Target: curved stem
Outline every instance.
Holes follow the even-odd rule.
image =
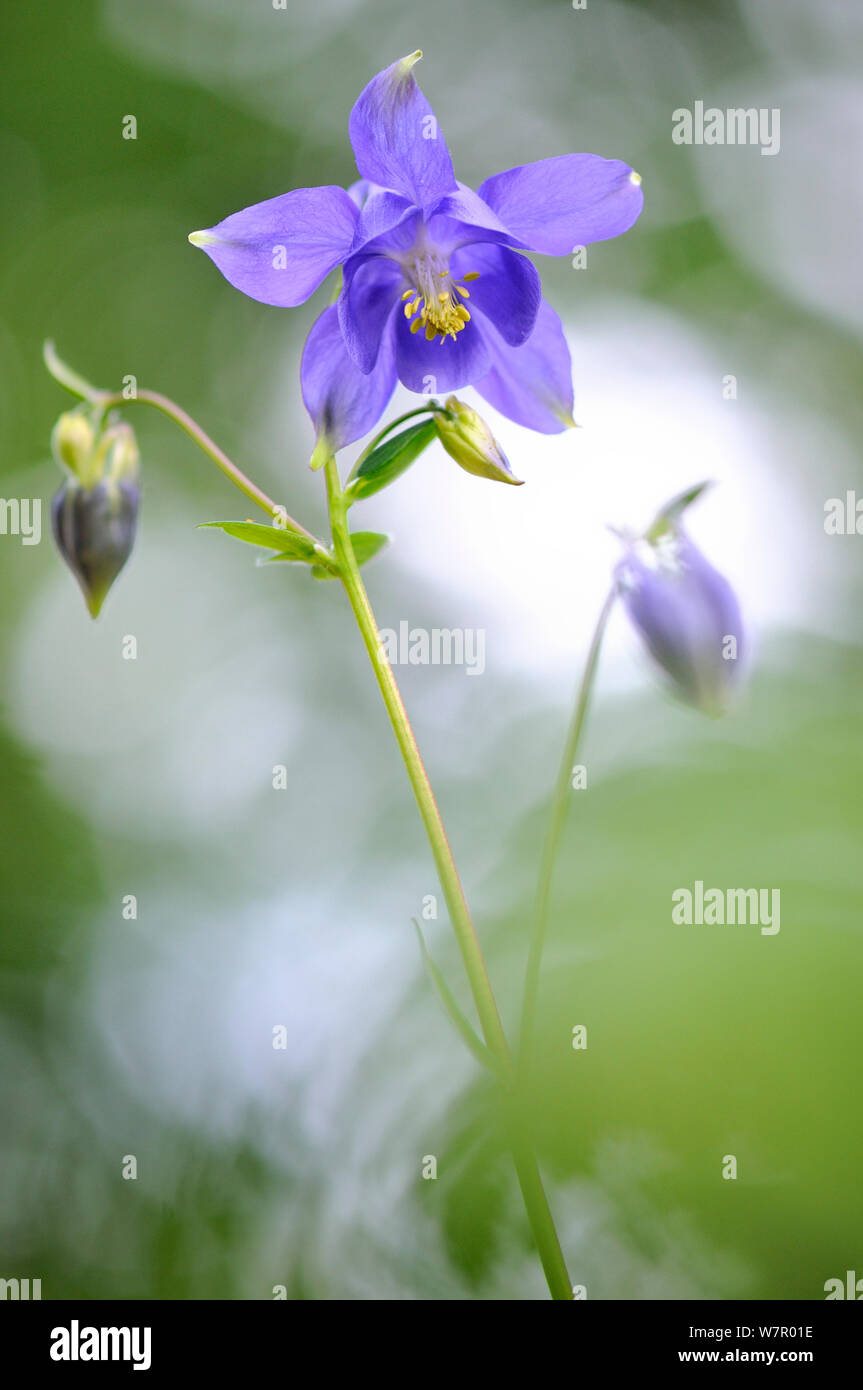
[[[603,638],[616,596],[616,590],[612,587],[603,604],[592,639],[585,667],[578,689],[553,795],[536,895],[532,933],[524,989],[518,1059],[519,1074],[523,1079],[528,1076],[531,1066],[542,957],[546,937],[550,891],[556,853],[568,805],[572,772],[578,751]]]
[[[334,545],[343,583],[371,663],[420,812],[460,950],[485,1040],[510,1082],[502,1087],[507,1133],[525,1206],[553,1299],[572,1301],[572,1289],[534,1152],[522,1133],[514,1092],[515,1070],[480,946],[441,817],[397,683],[382,644],[377,624],[359,571],[348,527],[346,506],[335,459],[330,457],[324,466]]]
[[[321,544],[315,536],[293,518],[250,479],[242,471],[206,433],[189,414],[169,398],[159,393],[145,389],[137,390],[135,396],[127,397],[94,387],[58,357],[52,341],[44,343],[43,353],[45,364],[54,379],[73,394],[95,406],[99,411],[140,403],[147,404],[157,409],[181,428],[245,496],[273,518],[278,518],[282,526],[305,536],[317,545]]]
[[[316,538],[299,523],[288,515],[283,508],[247,477],[192,418],[172,400],[154,391],[139,389],[135,397],[128,399],[118,394],[96,393],[94,404],[106,409],[117,406],[125,406],[135,402],[147,404],[157,409],[181,428],[202,450],[245,496],[269,514],[271,518],[280,518],[288,528],[306,536],[310,540],[317,542]]]

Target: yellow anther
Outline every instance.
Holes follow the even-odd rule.
[[[405,264],[405,274],[415,285],[415,290],[403,293],[402,298],[405,302],[405,316],[410,321],[419,309],[419,316],[410,326],[412,334],[423,327],[427,341],[432,341],[437,337],[442,342],[448,338],[455,341],[457,334],[463,330],[471,316],[462,306],[460,300],[470,298],[469,291],[461,284],[455,284],[448,268],[441,265],[437,254],[427,256],[421,255]],[[479,272],[468,272],[464,278],[477,279]],[[444,282],[449,277],[445,287]]]
[[[471,271],[463,275],[461,278],[466,281],[472,281],[479,278],[480,272]]]

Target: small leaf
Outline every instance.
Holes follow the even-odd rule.
[[[206,523],[202,524],[202,528],[216,528],[241,541],[279,552],[277,558],[309,562],[315,557],[315,546],[312,540],[294,531],[258,523],[229,521]]]
[[[389,544],[391,538],[387,534],[365,531],[352,534],[351,538],[356,559],[358,565],[363,566]]]
[[[436,437],[434,420],[424,420],[389,438],[372,451],[359,467],[355,477],[346,489],[346,496],[349,506],[354,501],[367,498],[395,481],[419,456]]]
[[[674,526],[682,515],[713,483],[708,480],[692,486],[678,494],[663,506],[654,519],[645,536],[648,541],[655,542]]]
[[[362,566],[370,560],[389,543],[390,537],[384,533],[364,532],[355,532],[351,537],[358,566]],[[338,578],[338,572],[335,568],[331,570],[316,562],[311,571],[313,579],[328,580]],[[318,552],[317,559],[321,558]]]
[[[434,961],[429,951],[419,924],[415,918],[411,920],[416,930],[423,959],[439,997],[445,1009],[466,1045],[476,1058],[496,1074],[501,1075],[502,1071],[501,1065],[478,1035],[461,1010],[444,977]]]
[[[99,391],[67,365],[58,355],[52,340],[46,340],[43,345],[43,358],[46,368],[56,381],[72,393],[86,400],[95,402],[96,398],[100,395]]]

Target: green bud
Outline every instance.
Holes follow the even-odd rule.
[[[66,412],[60,416],[53,429],[51,439],[52,453],[57,464],[81,481],[86,481],[90,462],[96,440],[96,434],[90,419],[79,410]]]
[[[111,482],[139,484],[140,455],[135,436],[131,426],[124,422],[118,422],[109,426],[102,434],[92,457],[93,465],[97,479]]]
[[[140,499],[138,447],[131,427],[123,422],[111,424],[98,435],[87,417],[72,412],[60,418],[51,437],[55,457],[70,474],[52,501],[52,527],[57,548],[79,583],[92,618],[97,617],[109,590],[133,549]]]
[[[453,459],[466,471],[474,475],[513,485],[522,485],[522,481],[514,476],[508,461],[485,421],[477,412],[451,395],[446,402],[446,412],[436,412],[433,417],[441,443]]]

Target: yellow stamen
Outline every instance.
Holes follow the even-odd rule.
[[[462,284],[453,282],[449,268],[441,265],[437,253],[432,251],[404,264],[406,277],[413,282],[415,288],[402,293],[405,316],[410,321],[419,310],[419,317],[409,325],[413,334],[423,328],[428,342],[438,336],[442,343],[447,337],[455,341],[457,334],[463,330],[472,317],[459,301],[470,297],[469,291]],[[477,279],[480,272],[466,272],[464,279]],[[443,283],[449,276],[449,284],[445,288]]]

